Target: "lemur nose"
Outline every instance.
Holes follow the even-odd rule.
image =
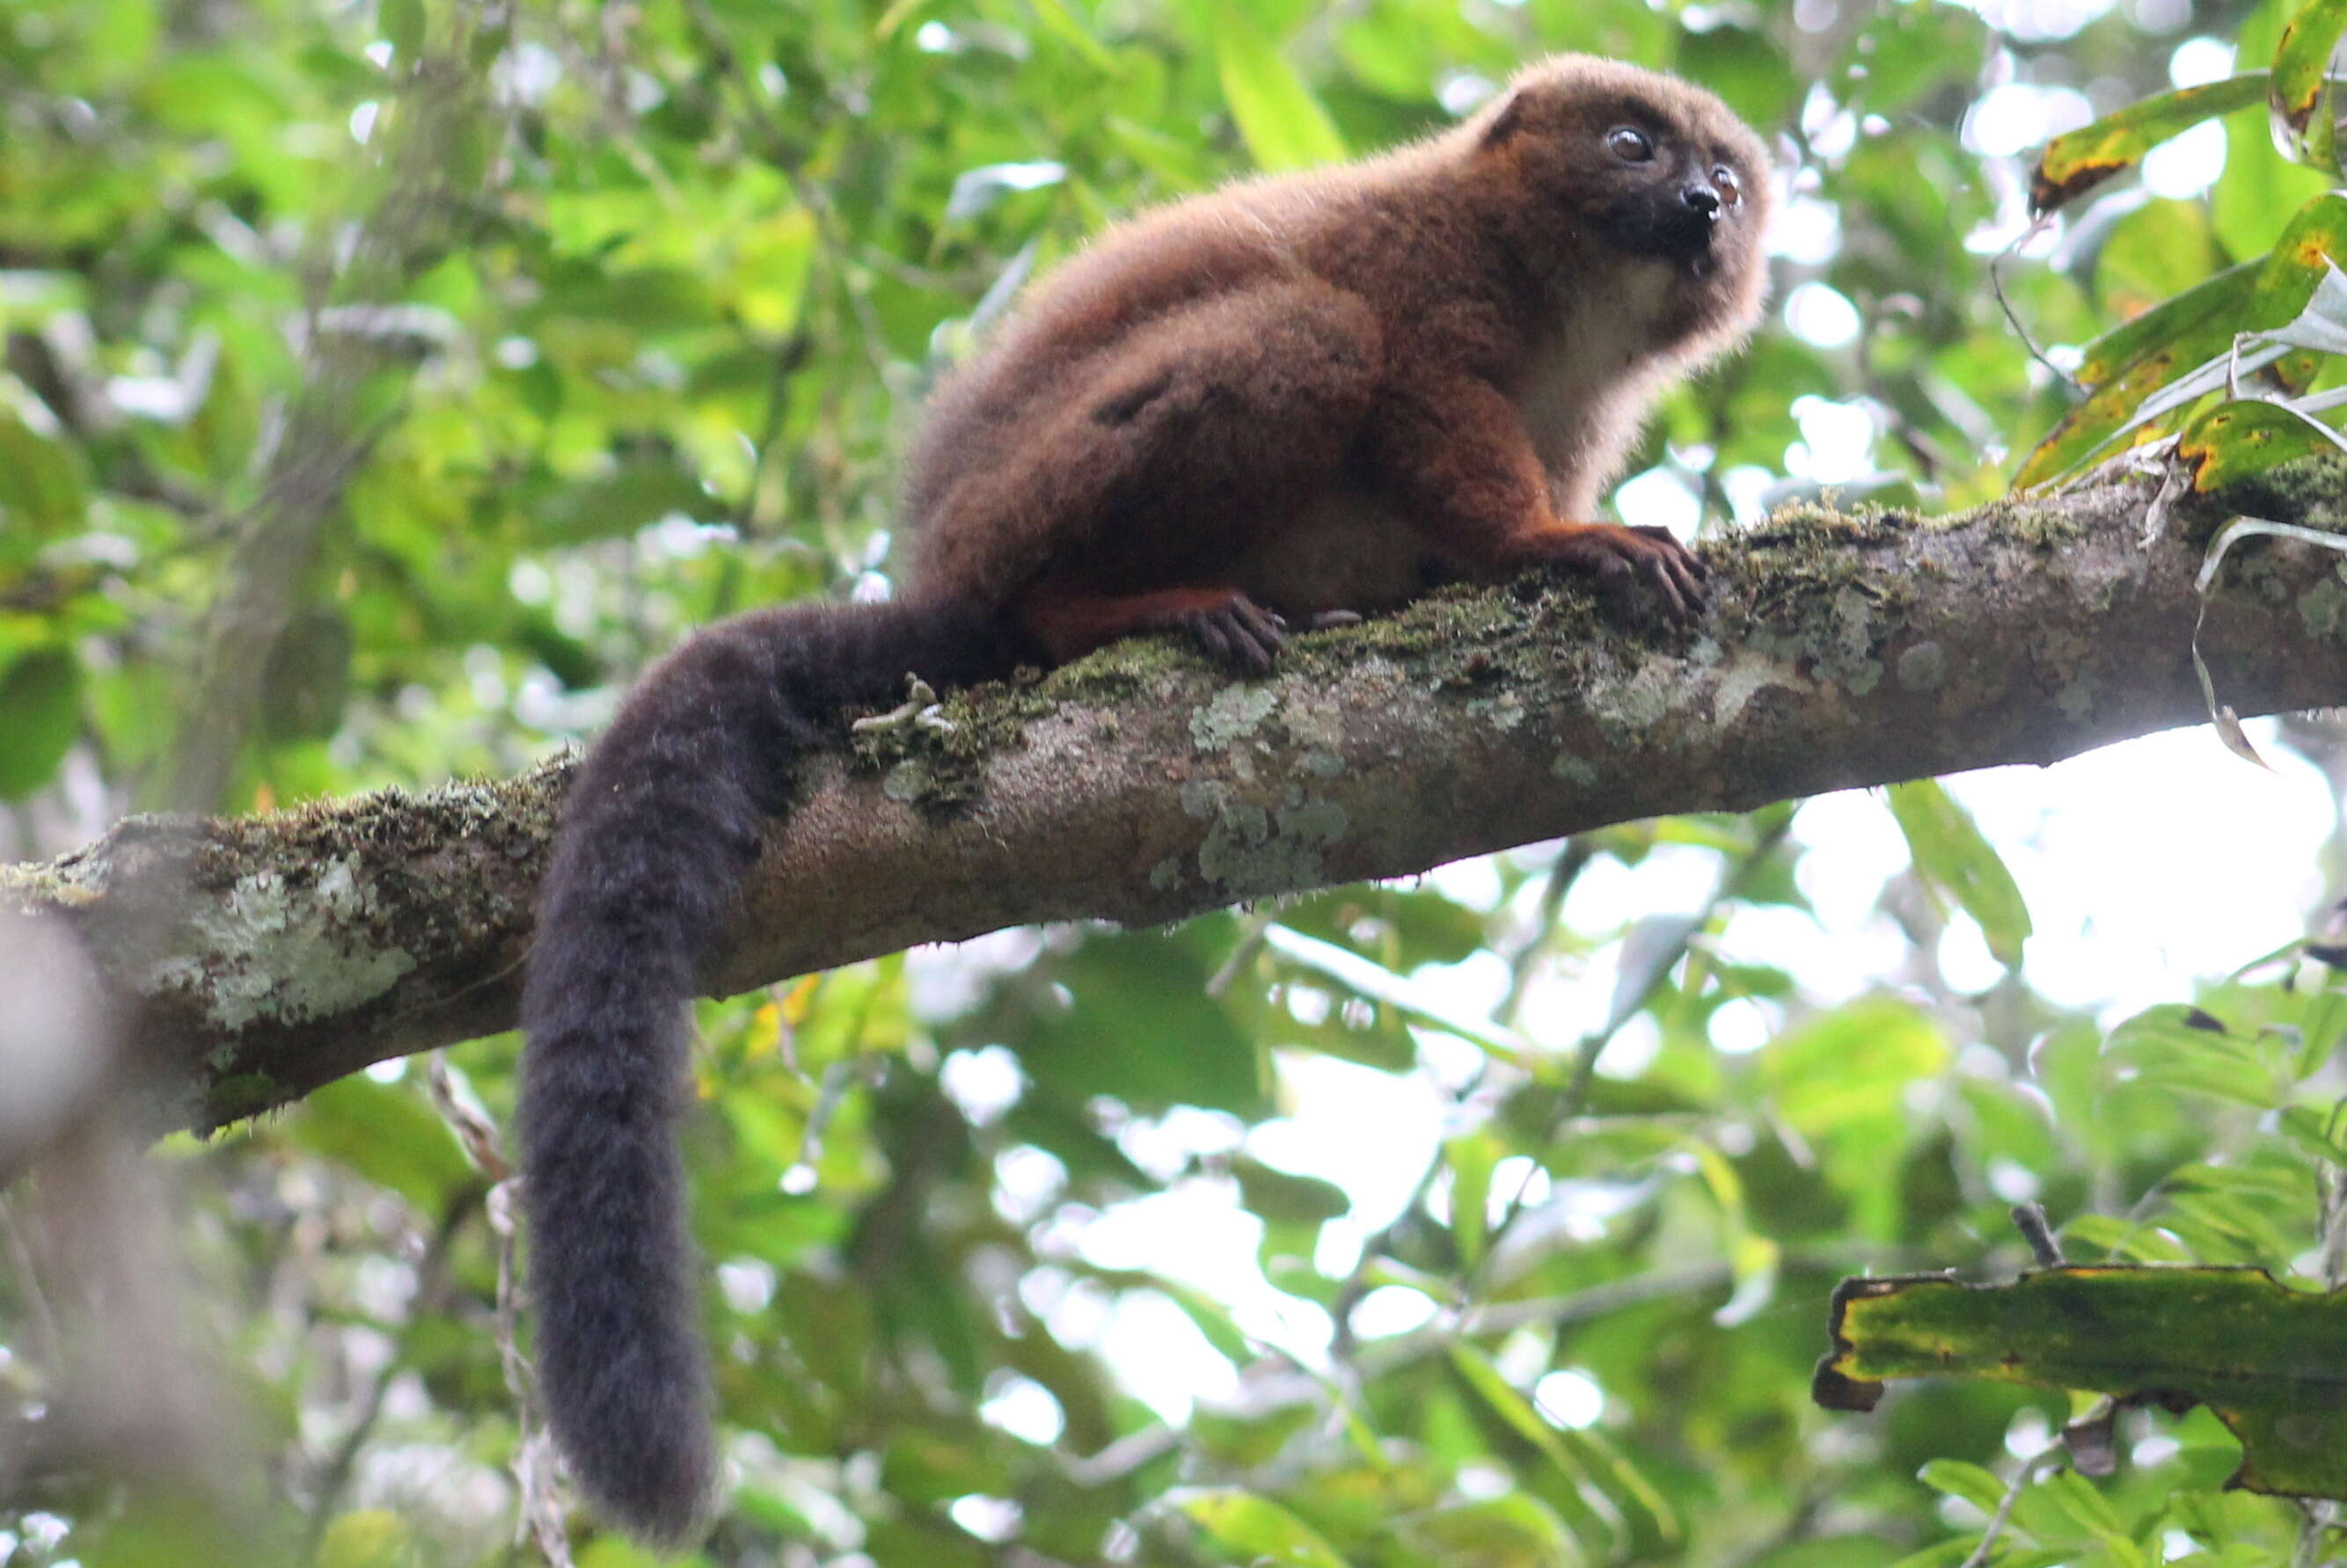
[[[1720,213],[1722,202],[1718,193],[1707,183],[1698,181],[1691,183],[1683,188],[1681,194],[1683,203],[1700,213],[1707,219],[1716,220]]]

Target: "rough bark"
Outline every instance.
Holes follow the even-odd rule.
[[[2177,520],[2155,544],[2141,542],[2149,484],[2126,480],[2041,504],[2000,504],[1945,519],[1795,511],[1709,550],[1718,573],[1714,613],[1687,632],[1623,629],[1572,586],[1529,580],[1497,592],[1447,591],[1393,618],[1298,639],[1273,678],[1229,685],[1170,644],[1126,644],[1038,682],[961,694],[946,706],[950,729],[908,720],[814,767],[799,809],[775,829],[708,980],[713,993],[1015,923],[1079,917],[1158,923],[1245,900],[1421,870],[1459,857],[1658,813],[1742,809],[1788,796],[2016,761],[2046,762],[2109,741],[2206,717],[2189,652],[2199,603],[2192,588],[2213,517]],[[60,911],[79,932],[111,988],[138,1010],[137,1045],[172,1087],[163,1116],[202,1126],[284,1103],[364,1064],[509,1027],[548,834],[569,766],[558,760],[518,779],[362,797],[254,819],[137,818],[53,864],[0,869],[0,907]],[[2347,702],[2347,579],[2332,553],[2260,540],[2233,552],[2199,638],[2222,700],[2244,715]],[[2297,491],[2291,514],[2317,520],[2347,495],[2347,481],[2328,470]]]

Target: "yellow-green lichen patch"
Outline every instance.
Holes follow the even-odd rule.
[[[2046,552],[2073,546],[2092,533],[2093,524],[2086,517],[2059,507],[2023,505],[2004,500],[1985,504],[1968,516],[1978,521],[1990,536],[2016,540]]]
[[[1492,697],[1472,699],[1467,705],[1467,713],[1471,718],[1490,724],[1503,732],[1518,729],[1529,714],[1521,696],[1514,689],[1504,689]]]
[[[1873,655],[1884,634],[1876,612],[1876,595],[1859,583],[1846,584],[1834,594],[1831,603],[1833,657],[1819,661],[1819,672],[1843,684],[1853,695],[1864,697],[1879,683],[1884,668]]]
[[[1598,766],[1583,757],[1571,753],[1562,753],[1553,759],[1549,769],[1552,776],[1576,789],[1587,789],[1595,788],[1603,777]]]
[[[2347,573],[2347,563],[2335,567],[2311,588],[2299,596],[2297,608],[2304,626],[2311,636],[2326,639],[2336,639],[2347,623],[2347,587],[2342,587],[2342,575]]]
[[[1279,694],[1273,686],[1250,684],[1225,687],[1191,717],[1190,730],[1194,744],[1201,752],[1224,752],[1241,740],[1254,738],[1279,704]]]
[[[1184,812],[1209,824],[1197,853],[1199,874],[1221,897],[1236,899],[1314,885],[1322,881],[1323,852],[1344,837],[1349,826],[1347,813],[1335,802],[1310,798],[1299,789],[1290,789],[1285,804],[1273,810],[1242,797],[1231,786],[1211,781],[1192,781],[1181,789]]]
[[[46,907],[83,905],[96,901],[102,895],[78,880],[67,874],[57,866],[37,863],[0,864],[0,906],[35,912]]]
[[[2090,718],[2100,687],[2099,678],[2091,669],[2082,669],[2072,675],[2055,693],[2054,700],[2057,708],[2074,724],[2082,724]]]
[[[313,877],[297,881],[271,869],[239,876],[216,902],[200,911],[190,923],[193,947],[156,962],[148,982],[157,993],[182,993],[196,1001],[217,1027],[233,1033],[260,1021],[299,1023],[344,1013],[378,999],[417,964],[412,953],[387,942],[369,891],[360,884],[352,860],[340,858],[323,862]]]
[[[1901,653],[1895,666],[1896,677],[1903,689],[1915,694],[1925,695],[1937,691],[1944,685],[1947,677],[1947,657],[1944,647],[1936,641],[1927,639],[1911,646]]]
[[[1617,667],[1586,684],[1583,694],[1588,709],[1607,738],[1619,745],[1651,740],[1665,717],[1689,702],[1696,688],[1675,661],[1653,657],[1633,665],[1625,674]]]
[[[1756,649],[1734,654],[1720,675],[1713,697],[1714,724],[1722,734],[1733,729],[1754,697],[1763,690],[1773,687],[1803,696],[1815,688],[1792,663]]]

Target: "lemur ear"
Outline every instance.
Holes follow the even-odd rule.
[[[1524,92],[1521,89],[1510,90],[1506,98],[1491,115],[1483,129],[1481,144],[1489,147],[1502,144],[1522,127],[1524,117]]]

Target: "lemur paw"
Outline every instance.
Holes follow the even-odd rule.
[[[1206,608],[1185,611],[1177,617],[1180,627],[1211,660],[1235,673],[1259,676],[1269,673],[1285,641],[1287,625],[1284,618],[1261,607],[1245,595],[1234,591],[1224,603]]]
[[[1591,575],[1610,606],[1635,619],[1646,619],[1649,601],[1659,606],[1664,619],[1679,624],[1697,618],[1706,606],[1706,581],[1711,569],[1662,526],[1595,526],[1576,530],[1555,545],[1550,559]]]

